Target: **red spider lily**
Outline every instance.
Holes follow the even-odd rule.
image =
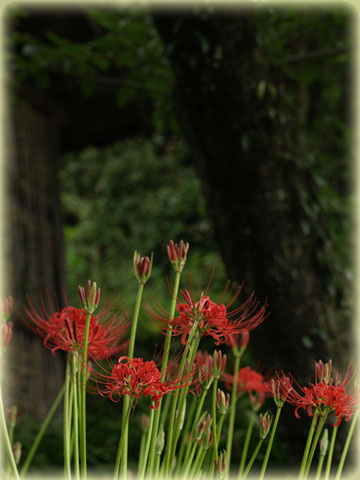
[[[282,394],[286,397],[286,401],[296,407],[294,412],[296,417],[300,419],[299,410],[300,408],[304,409],[310,417],[316,412],[322,415],[326,415],[331,412],[335,413],[336,421],[332,426],[338,426],[343,418],[347,421],[349,421],[358,405],[358,390],[354,389],[351,394],[345,392],[350,376],[350,369],[349,367],[343,381],[340,381],[340,375],[338,371],[334,380],[331,374],[332,366],[331,361],[325,365],[321,361],[315,364],[315,383],[309,383],[309,387],[303,387],[294,383],[287,377],[283,374],[277,376]],[[296,384],[297,389],[293,386]]]
[[[178,302],[176,309],[180,314],[169,322],[169,316],[165,310],[153,299],[154,304],[159,314],[150,309],[148,304],[146,308],[150,318],[152,320],[162,328],[165,333],[171,331],[173,336],[177,336],[181,335],[181,342],[184,346],[195,322],[197,322],[197,329],[200,335],[213,337],[216,345],[223,343],[229,345],[233,345],[235,336],[254,329],[267,317],[266,311],[267,303],[258,309],[259,303],[256,299],[253,294],[244,302],[238,307],[229,312],[229,309],[241,292],[242,286],[237,288],[233,296],[226,304],[221,302],[222,298],[227,301],[232,294],[233,289],[229,289],[229,281],[224,292],[218,303],[213,302],[206,294],[207,286],[205,293],[201,293],[199,301],[195,302],[193,298],[192,286],[191,284],[190,291],[182,290],[182,294],[185,300],[185,303]]]
[[[183,375],[179,375],[171,380],[168,379],[162,380],[162,373],[157,367],[154,361],[145,361],[141,358],[131,358],[122,355],[118,360],[118,363],[113,366],[112,371],[104,374],[98,372],[94,372],[94,378],[98,384],[104,384],[104,388],[98,388],[98,392],[103,396],[108,396],[114,402],[118,401],[125,395],[129,395],[132,399],[136,401],[142,396],[150,396],[155,405],[150,405],[150,408],[155,409],[159,408],[160,400],[163,395],[190,385],[193,381],[194,370]]]
[[[252,404],[256,411],[263,403],[266,397],[271,394],[270,382],[264,380],[264,376],[247,366],[239,369],[238,375],[237,392],[240,393],[249,393],[249,397]],[[229,374],[224,373],[222,377],[225,382],[225,386],[228,390],[232,391],[232,385],[234,380],[234,376]]]
[[[43,345],[51,350],[52,354],[55,354],[57,350],[81,352],[83,348],[86,318],[87,314],[86,310],[68,306],[56,312],[52,311],[51,314],[47,313],[43,300],[41,311],[38,313],[34,308],[29,298],[28,299],[30,308],[24,307],[25,312],[32,323],[24,322],[27,326],[40,335],[43,339]],[[125,314],[116,314],[110,317],[110,305],[108,305],[97,315],[91,315],[90,320],[88,339],[88,354],[91,358],[99,360],[119,353],[126,345],[120,343],[128,325]]]
[[[153,260],[153,254],[150,258],[147,256],[141,257],[139,253],[135,250],[133,259],[134,267],[134,272],[135,276],[140,284],[145,284],[149,278],[151,273]]]

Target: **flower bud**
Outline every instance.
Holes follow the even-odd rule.
[[[320,455],[325,456],[327,452],[328,446],[328,429],[325,429],[322,437],[319,443],[320,449]]]
[[[221,351],[216,351],[215,349],[213,356],[213,365],[212,372],[213,376],[216,380],[220,378],[222,373],[225,368],[226,364],[226,359],[227,359],[226,355],[223,355]]]
[[[137,251],[135,249],[134,256],[134,272],[135,276],[140,284],[145,285],[150,276],[152,267],[153,259],[153,254],[151,254],[151,257],[146,256],[141,258]]]
[[[8,296],[6,300],[4,302],[1,298],[0,301],[0,320],[4,321],[6,322],[10,315],[11,315],[13,306],[13,300],[12,296]]]
[[[259,435],[261,439],[265,439],[265,438],[269,432],[272,421],[272,417],[266,412],[264,415],[262,414],[259,415]]]
[[[13,405],[12,407],[8,409],[7,414],[10,421],[10,428],[14,428],[15,427],[18,415],[18,409],[16,405]]]
[[[89,279],[86,288],[86,293],[84,288],[80,285],[78,285],[78,291],[80,299],[83,304],[83,306],[87,313],[91,314],[95,311],[98,306],[100,302],[100,288],[97,288],[96,282],[91,283]]]
[[[163,426],[163,424],[160,424],[159,431],[158,435],[157,435],[155,447],[155,451],[157,455],[161,455],[162,452],[164,447],[165,441],[165,434]]]
[[[12,337],[13,332],[12,327],[13,327],[13,323],[12,322],[8,322],[8,324],[4,324],[0,326],[0,346],[2,351],[4,352],[7,348]]]
[[[214,459],[215,469],[217,472],[220,470],[220,474],[224,474],[225,473],[226,465],[226,452],[224,449],[219,455],[217,461],[215,457]]]
[[[183,240],[180,240],[179,245],[175,244],[171,239],[167,247],[167,251],[169,260],[173,267],[176,272],[182,272],[183,269],[186,262],[187,257],[187,253],[189,249],[189,243],[184,244]]]
[[[15,461],[16,465],[18,465],[20,461],[22,452],[22,446],[20,442],[18,440],[13,446],[12,448]]]
[[[218,388],[217,390],[216,397],[216,405],[219,411],[220,416],[221,415],[225,415],[229,406],[230,400],[230,394],[228,393],[227,392],[226,397],[224,392]]]

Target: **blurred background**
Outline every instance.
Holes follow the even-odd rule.
[[[114,296],[114,307],[123,304],[131,311],[137,288],[131,264],[135,248],[144,256],[154,252],[154,269],[146,288],[148,297],[153,291],[166,309],[171,301],[165,276],[173,277],[165,249],[170,239],[188,241],[191,247],[181,287],[187,287],[191,271],[196,283],[201,271],[205,286],[215,263],[217,269],[208,294],[218,299],[228,278],[238,284],[245,280],[244,299],[253,291],[262,303],[267,297],[271,314],[251,335],[246,361],[263,372],[279,370],[291,371],[300,383],[312,380],[314,360],[332,361],[343,370],[354,357],[353,326],[352,208],[354,201],[353,169],[354,59],[354,11],[340,6],[276,8],[269,3],[233,10],[211,6],[170,9],[70,8],[7,7],[5,23],[8,94],[8,140],[5,173],[7,181],[6,261],[8,282],[5,294],[14,296],[14,337],[10,346],[8,367],[9,403],[19,405],[18,435],[25,450],[61,387],[64,373],[64,359],[59,352],[54,357],[21,322],[27,293],[38,306],[41,292],[66,293],[69,303],[78,304],[77,285],[94,279],[102,290],[103,299]],[[89,462],[93,468],[111,468],[116,451],[120,426],[120,407],[104,399],[89,398]],[[307,419],[297,421],[290,406],[282,419],[272,467],[288,469],[298,459],[308,427]],[[59,414],[33,462],[37,469],[61,466],[61,418]],[[143,314],[135,354],[151,359],[163,339],[156,329]],[[239,418],[234,442],[241,441],[248,418]],[[137,446],[141,429],[134,418],[132,439]],[[138,404],[139,411],[147,412],[147,404]],[[201,346],[212,352],[213,344]]]

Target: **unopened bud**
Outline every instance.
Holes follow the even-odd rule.
[[[169,260],[173,267],[176,272],[182,272],[183,269],[186,262],[187,257],[187,253],[189,249],[189,243],[184,243],[182,239],[178,245],[174,243],[171,239],[167,247],[167,251]]]
[[[222,373],[225,368],[226,364],[226,359],[227,359],[226,355],[223,355],[221,351],[216,351],[215,349],[213,356],[213,367],[212,372],[213,376],[216,380],[220,378]]]
[[[322,437],[319,443],[320,449],[320,455],[325,456],[327,452],[328,446],[328,429],[325,429]]]
[[[262,414],[259,415],[259,435],[261,439],[265,439],[265,438],[269,432],[272,421],[272,417],[266,412],[264,415]]]
[[[81,302],[82,302],[85,309],[87,313],[91,314],[95,311],[99,304],[100,300],[100,288],[97,288],[96,282],[91,283],[88,279],[86,290],[80,285],[78,286],[78,290]]]
[[[16,405],[14,405],[10,408],[9,408],[7,412],[9,420],[10,420],[10,428],[13,428],[15,425],[17,420],[18,414],[18,409]]]
[[[18,465],[20,461],[22,452],[22,447],[20,442],[18,440],[13,446],[12,448],[15,461],[16,465]]]
[[[225,394],[222,390],[218,389],[217,388],[216,397],[216,404],[220,415],[225,415],[229,406],[230,400],[230,395],[229,393]]]
[[[137,251],[135,249],[134,256],[134,272],[135,276],[140,284],[145,285],[150,276],[152,268],[153,258],[153,254],[151,254],[151,257],[146,256],[141,258]]]
[[[8,324],[4,324],[0,326],[0,347],[3,352],[6,350],[12,337],[13,332],[12,327],[13,327],[13,323],[11,322],[6,323]]]
[[[1,298],[0,301],[0,320],[5,321],[8,319],[12,312],[13,304],[13,300],[12,296],[8,296],[6,300],[4,302]]]
[[[164,429],[162,424],[160,424],[159,432],[156,439],[155,451],[157,455],[161,455],[162,452],[164,447],[165,441],[165,434]]]
[[[224,449],[219,455],[217,461],[215,457],[214,459],[215,469],[218,473],[220,469],[220,473],[224,474],[225,473],[226,465],[226,452]]]

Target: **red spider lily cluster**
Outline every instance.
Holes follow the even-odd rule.
[[[266,381],[263,375],[257,372],[247,365],[246,367],[240,368],[237,377],[237,394],[248,393],[252,405],[258,409],[264,403],[265,397],[271,395],[271,386],[270,381]],[[222,377],[225,383],[226,388],[231,391],[234,380],[234,376],[226,373],[224,373]]]
[[[24,321],[28,326],[42,337],[44,346],[50,349],[53,354],[58,350],[78,352],[83,350],[85,326],[87,314],[85,308],[66,307],[57,312],[53,312],[49,315],[42,303],[42,310],[39,314],[29,300],[29,308],[25,306],[24,309],[31,323]],[[125,314],[120,314],[110,315],[110,305],[97,315],[91,315],[90,319],[88,339],[88,355],[93,359],[98,360],[112,356],[124,349],[126,345],[120,343],[123,339],[128,323]]]
[[[350,378],[350,368],[341,382],[339,371],[334,379],[332,376],[332,361],[325,364],[321,361],[315,363],[315,383],[311,383],[306,387],[301,387],[294,381],[287,376],[277,374],[277,383],[278,395],[283,397],[287,403],[295,406],[295,416],[300,419],[299,410],[304,409],[310,417],[316,412],[323,416],[333,412],[336,418],[336,422],[332,425],[338,426],[343,418],[348,421],[352,416],[358,406],[359,397],[359,393],[357,389],[353,389],[352,393],[347,393],[346,391]]]
[[[122,355],[118,360],[118,363],[113,367],[111,372],[107,374],[97,374],[97,380],[105,384],[105,387],[97,389],[102,396],[107,396],[114,402],[118,401],[125,395],[130,396],[132,400],[137,400],[141,397],[150,396],[154,405],[150,404],[150,408],[157,409],[161,398],[165,394],[172,392],[192,383],[193,371],[184,375],[179,375],[171,380],[162,380],[162,374],[153,360],[144,362],[143,358],[130,358]]]

